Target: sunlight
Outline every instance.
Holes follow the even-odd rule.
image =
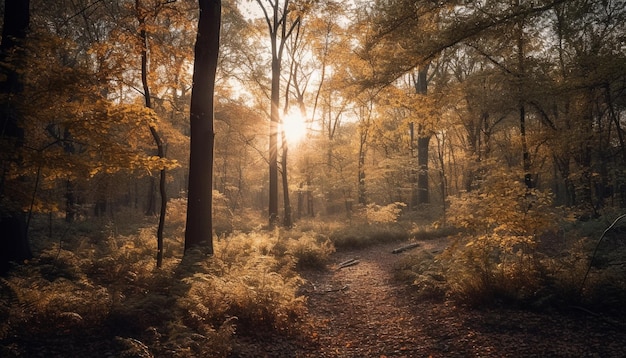
[[[283,127],[288,144],[296,144],[302,140],[306,136],[307,132],[306,120],[302,116],[299,110],[293,108],[285,117],[283,120]]]

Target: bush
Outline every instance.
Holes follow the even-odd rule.
[[[398,218],[406,204],[399,202],[393,203],[385,206],[381,206],[374,204],[369,204],[365,207],[364,214],[369,224],[392,223],[397,222]]]
[[[421,250],[414,253],[402,256],[394,266],[394,276],[397,280],[411,284],[415,289],[420,299],[441,299],[445,297],[447,290],[447,286],[442,271],[441,266],[437,261],[434,255],[425,250]]]
[[[191,319],[195,317],[207,322],[218,322],[225,317],[234,317],[238,331],[253,332],[259,329],[272,329],[289,332],[296,332],[294,328],[306,311],[303,298],[296,294],[303,281],[293,270],[294,262],[271,255],[279,239],[267,234],[252,233],[254,234],[237,234],[217,241],[215,247],[215,255],[212,259],[201,264],[202,269],[183,281],[190,286],[188,295],[181,300]]]
[[[367,247],[380,243],[401,241],[409,239],[409,235],[408,231],[397,223],[370,224],[361,222],[359,224],[355,223],[349,226],[338,229],[334,231],[330,234],[330,240],[337,249],[351,249]]]
[[[330,256],[335,250],[334,246],[329,239],[323,236],[310,233],[306,233],[297,238],[290,238],[286,245],[286,254],[291,255],[296,261],[297,268],[301,269],[305,268],[314,269],[322,269],[328,263]]]
[[[516,301],[532,300],[545,284],[544,256],[537,249],[541,237],[546,236],[558,237],[558,211],[552,207],[552,197],[550,193],[526,188],[525,184],[514,179],[511,173],[493,175],[486,182],[483,189],[470,192],[452,201],[449,213],[450,223],[461,229],[463,233],[458,235],[456,243],[450,247],[442,257],[451,294],[464,302],[477,304],[497,298]]]

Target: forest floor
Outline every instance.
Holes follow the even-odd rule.
[[[626,321],[598,315],[577,307],[565,307],[558,311],[533,311],[508,307],[470,308],[457,305],[453,301],[417,299],[411,287],[394,279],[394,262],[411,251],[393,255],[392,250],[404,244],[395,242],[362,249],[336,252],[327,270],[302,272],[307,282],[304,288],[309,314],[302,332],[292,337],[260,332],[253,337],[237,337],[231,357],[468,357],[622,357],[626,351]],[[420,246],[414,250],[440,251],[446,246],[446,238],[419,242]],[[359,259],[358,264],[343,268],[337,268],[338,264],[351,259]]]

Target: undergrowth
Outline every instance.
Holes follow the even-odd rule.
[[[165,239],[165,259],[162,269],[155,269],[156,240],[153,227],[149,227],[131,235],[116,234],[113,229],[95,239],[85,236],[69,236],[64,240],[46,245],[39,243],[42,248],[31,262],[14,268],[9,276],[0,281],[0,357],[34,356],[47,352],[59,356],[77,355],[76,349],[87,355],[96,340],[100,354],[113,356],[168,357],[225,357],[231,349],[233,335],[273,331],[298,335],[306,312],[305,298],[298,295],[298,289],[303,282],[296,267],[323,267],[334,248],[327,238],[307,232],[257,232],[223,235],[214,240],[214,256],[209,256],[200,250],[188,253],[182,261],[182,239]],[[50,343],[62,337],[84,337],[74,339],[85,343],[51,349]]]
[[[365,248],[380,243],[401,241],[409,238],[409,231],[406,225],[398,220],[405,205],[402,203],[394,203],[384,206],[380,206],[372,204],[365,206],[353,214],[350,218],[347,225],[336,225],[329,233],[329,238],[337,249]]]
[[[598,245],[598,239],[610,221],[601,218],[596,222],[578,223],[565,209],[553,207],[550,192],[526,188],[524,184],[514,180],[512,174],[500,174],[488,179],[483,189],[470,192],[452,200],[448,216],[449,222],[457,233],[450,237],[450,244],[442,254],[435,255],[425,252],[409,255],[401,260],[396,267],[396,277],[413,285],[422,297],[435,298],[449,298],[468,305],[511,304],[534,308],[557,308],[583,306],[605,311],[622,311],[621,304],[626,298],[626,276],[623,259],[626,249],[620,233],[609,234],[606,240]],[[599,246],[596,255],[592,257],[595,246]],[[583,281],[588,270],[588,279]]]

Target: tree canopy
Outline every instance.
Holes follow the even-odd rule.
[[[198,27],[198,4],[192,1],[138,1],[56,2],[53,6],[31,0],[28,30],[10,30],[15,24],[5,19],[2,47],[3,100],[2,165],[2,208],[7,212],[63,214],[70,219],[96,215],[112,215],[122,207],[154,207],[154,172],[169,169],[164,182],[174,199],[196,195],[187,191],[187,183],[224,201],[231,219],[246,211],[272,218],[278,215],[279,203],[295,217],[322,214],[348,216],[366,205],[404,202],[412,212],[435,206],[445,208],[451,197],[480,189],[499,171],[513,172],[531,188],[554,193],[556,202],[595,216],[604,205],[626,206],[626,146],[623,133],[625,60],[623,41],[625,6],[622,2],[560,1],[463,1],[425,2],[408,0],[342,3],[331,1],[225,1],[221,7],[220,47],[195,46],[217,56],[215,79],[201,93],[214,88],[214,96],[193,101],[192,86],[199,86],[209,74],[193,79],[194,41]],[[215,157],[209,158],[209,148],[190,149],[202,157],[202,168],[214,163],[214,173],[196,173],[189,158],[189,140],[197,110],[190,105],[207,105],[214,99],[214,111],[200,108],[200,114],[215,113]],[[290,133],[280,128],[285,114],[295,111],[301,115],[308,133],[300,143],[288,142]],[[162,155],[157,153],[151,129],[162,135]],[[149,56],[141,60],[143,30],[149,42]],[[203,238],[223,229],[220,224],[195,235]],[[216,211],[207,204],[201,209],[203,217]],[[283,191],[278,191],[278,176],[283,175]],[[15,92],[15,78],[19,78],[19,94]]]

